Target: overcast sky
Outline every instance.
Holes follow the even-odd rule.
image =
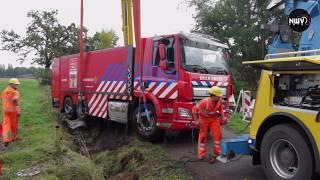
[[[182,32],[190,32],[195,23],[192,17],[194,10],[188,8],[181,3],[185,0],[141,0],[142,36],[149,36]],[[80,11],[80,0],[6,0],[1,2],[0,11],[0,30],[5,29],[10,30],[12,29],[19,34],[24,34],[27,24],[31,21],[26,16],[27,12],[31,10],[46,10],[46,11],[58,9],[59,13],[59,22],[65,25],[69,25],[72,21],[79,25]],[[121,22],[121,0],[84,0],[85,4],[85,10],[84,25],[88,28],[91,35],[98,31],[113,28],[121,39],[120,44],[123,44],[122,39]],[[30,62],[21,65],[15,61],[18,57],[14,54],[9,52],[0,51],[0,64],[13,64],[13,66],[30,66]]]

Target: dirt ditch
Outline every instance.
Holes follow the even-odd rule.
[[[184,170],[184,167],[176,166],[175,162],[168,159],[167,154],[160,143],[154,144],[143,141],[132,133],[129,137],[127,134],[125,125],[110,122],[106,123],[99,119],[96,119],[88,122],[86,127],[82,127],[75,130],[66,129],[70,135],[69,140],[70,144],[69,148],[92,161],[94,165],[100,169],[99,171],[105,179],[123,179],[127,180],[144,179],[163,179],[163,177],[166,179],[192,179],[189,173]]]
[[[90,119],[85,123],[81,122],[78,120],[67,120],[65,116],[62,115],[59,117],[60,121],[60,125],[62,125],[65,131],[67,131],[71,136],[71,140],[73,144],[73,148],[77,147],[76,151],[77,151],[83,154],[88,153],[92,154],[96,154],[105,150],[114,151],[123,146],[129,144],[129,137],[126,135],[125,126],[123,125],[111,122],[106,123],[104,120],[98,119]]]

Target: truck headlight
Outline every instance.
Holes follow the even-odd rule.
[[[189,110],[185,108],[178,108],[178,112],[181,117],[183,118],[192,119],[192,116]]]

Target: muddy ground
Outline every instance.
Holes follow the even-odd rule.
[[[168,132],[165,136],[164,140],[155,144],[163,147],[168,153],[169,158],[176,162],[176,164],[184,166],[192,175],[194,179],[209,180],[215,180],[213,179],[222,180],[262,180],[266,179],[263,170],[261,166],[255,166],[251,165],[251,157],[247,156],[243,156],[239,157],[234,161],[224,164],[218,161],[213,164],[209,164],[208,160],[198,161],[196,158],[196,141],[192,141],[192,133],[184,133]],[[115,123],[110,123],[101,130],[101,134],[97,137],[95,142],[87,146],[89,153],[95,153],[107,150],[115,150],[129,143],[129,139],[125,132],[125,126]],[[223,131],[223,138],[230,138],[238,136],[230,130],[225,128]],[[208,138],[207,150],[208,148],[208,154],[211,154],[212,140]]]
[[[125,125],[123,125],[111,122],[105,123],[100,123],[104,121],[97,120],[98,124],[94,123],[85,128],[80,128],[76,130],[69,130],[69,134],[73,134],[70,139],[73,139],[70,148],[79,153],[93,160],[97,167],[102,167],[103,176],[107,179],[115,179],[117,180],[122,179],[126,180],[141,179],[193,179],[192,174],[186,171],[186,170],[182,164],[171,160],[163,146],[163,143],[157,143],[153,144],[142,140],[133,133],[127,134]]]
[[[168,152],[170,156],[173,160],[182,161],[186,162],[185,165],[188,170],[192,173],[195,179],[204,180],[265,180],[266,178],[264,174],[263,170],[261,166],[253,166],[251,163],[251,157],[247,156],[242,156],[237,158],[237,160],[224,164],[220,162],[216,162],[213,164],[209,164],[208,161],[209,157],[207,160],[199,161],[196,160],[196,142],[192,142],[191,135],[184,133],[182,134],[177,134],[169,136],[163,145]],[[231,138],[237,136],[237,134],[233,133],[230,129],[224,128],[223,133],[223,138]],[[212,153],[212,140],[208,139],[209,143],[207,145],[207,157],[208,157],[208,153]]]

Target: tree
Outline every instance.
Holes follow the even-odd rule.
[[[196,22],[196,26],[193,31],[195,31],[212,35],[226,43],[231,47],[232,59],[231,66],[236,74],[236,77],[245,80],[252,82],[256,82],[258,76],[251,73],[256,70],[241,66],[241,61],[244,60],[263,59],[266,52],[267,39],[271,37],[272,33],[262,32],[260,29],[261,24],[265,24],[273,18],[281,19],[281,16],[279,12],[274,12],[272,13],[266,10],[266,7],[268,2],[264,0],[222,0],[218,1],[214,0],[187,0],[188,4],[196,8],[196,13],[194,17]],[[250,69],[243,70],[243,68],[248,68]]]
[[[58,11],[49,11],[51,12],[43,11],[32,11],[28,12],[27,17],[31,18],[31,22],[28,26],[26,32],[26,36],[22,37],[13,31],[4,30],[0,33],[1,39],[3,46],[1,50],[11,51],[15,53],[19,53],[20,57],[19,61],[21,62],[25,61],[27,57],[30,53],[34,53],[35,56],[32,59],[32,63],[35,63],[45,67],[47,69],[49,69],[53,59],[62,55],[75,53],[79,52],[79,28],[73,23],[68,26],[61,25],[57,19]],[[87,34],[88,30],[84,28],[84,36],[85,42],[91,41]]]
[[[115,31],[111,29],[112,30],[103,30],[100,32],[96,32],[94,36],[93,37],[93,44],[96,50],[97,49],[111,48],[117,45],[117,40],[118,42],[119,38],[116,34]]]
[[[13,64],[8,64],[8,66],[6,70],[6,74],[7,76],[14,77],[15,75],[14,69],[12,65]]]
[[[4,77],[6,72],[6,70],[5,65],[1,64],[0,65],[0,77]]]

